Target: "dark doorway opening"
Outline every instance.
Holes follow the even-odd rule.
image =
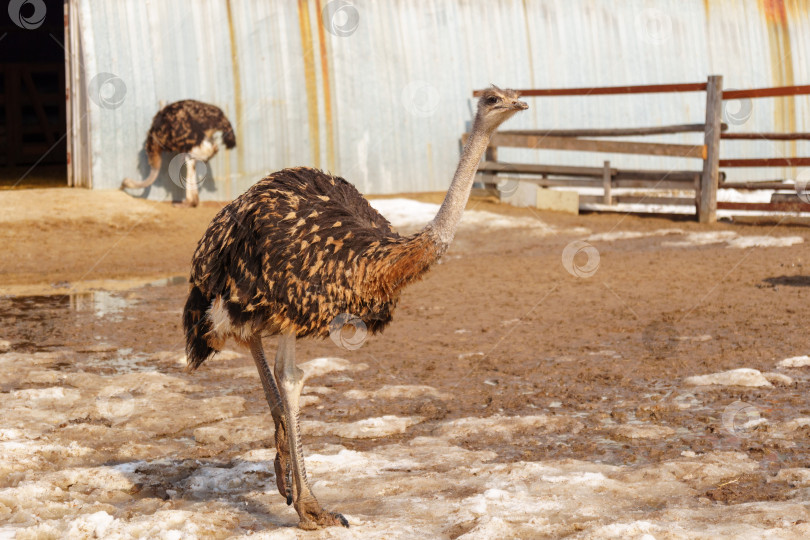
[[[63,0],[12,0],[0,16],[0,189],[27,187],[61,187],[67,185],[67,171],[64,13]]]

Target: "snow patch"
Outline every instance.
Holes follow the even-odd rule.
[[[15,390],[11,392],[11,398],[26,402],[33,401],[58,401],[62,404],[69,404],[81,399],[81,393],[74,389],[69,389],[62,387],[49,387],[51,388]]]
[[[384,399],[407,398],[415,398],[423,396],[428,396],[443,400],[449,400],[453,397],[451,394],[440,392],[434,387],[423,385],[386,385],[375,391],[352,390],[348,391],[343,395],[351,399]]]
[[[777,364],[778,367],[795,368],[802,367],[806,367],[810,366],[810,356],[805,355],[801,356],[792,357],[785,359],[781,361]]]
[[[391,199],[374,199],[369,201],[372,207],[386,217],[395,229],[405,229],[422,228],[433,220],[439,209],[440,205],[399,198]],[[539,219],[528,217],[517,217],[476,210],[468,210],[463,215],[460,226],[479,229],[483,227],[492,228],[529,228],[549,235],[557,230]]]
[[[778,429],[784,432],[793,432],[805,427],[810,426],[810,418],[806,417],[800,417],[795,419],[779,424]]]
[[[321,357],[303,363],[298,366],[304,371],[304,380],[322,376],[332,372],[349,370],[358,371],[367,369],[368,365],[364,363],[354,363],[344,359],[336,357]]]
[[[720,231],[686,232],[680,229],[675,228],[671,229],[660,229],[652,231],[614,231],[594,234],[585,239],[589,242],[610,242],[660,236],[684,236],[681,240],[664,241],[661,245],[665,247],[680,248],[726,243],[728,248],[742,249],[754,247],[787,247],[802,243],[804,239],[798,236],[775,237],[769,236],[741,236],[733,231]]]
[[[688,377],[683,382],[688,385],[701,386],[715,385],[730,386],[763,387],[773,386],[764,375],[758,370],[749,368],[741,368],[733,370],[711,374]]]
[[[744,249],[754,247],[789,247],[794,245],[803,243],[804,238],[796,236],[777,237],[765,236],[741,236],[728,241],[728,248]]]
[[[673,429],[666,426],[643,424],[625,424],[615,427],[613,431],[616,436],[629,439],[663,439],[672,435],[676,432]]]
[[[792,377],[783,374],[772,372],[766,372],[762,374],[769,382],[775,385],[789,386],[793,384],[794,381]]]
[[[424,418],[418,417],[402,417],[387,415],[382,417],[365,419],[348,423],[337,422],[332,423],[317,421],[302,421],[302,434],[307,435],[333,435],[345,438],[362,439],[384,437],[405,432],[411,426],[421,422]]]
[[[684,240],[668,242],[663,242],[661,246],[670,247],[686,247],[701,246],[730,241],[738,237],[737,233],[730,231],[710,231],[706,232],[694,232],[686,234]]]
[[[612,231],[604,233],[599,233],[589,236],[585,241],[592,242],[611,242],[619,240],[626,240],[651,237],[674,235],[681,235],[686,233],[680,229],[674,228],[672,229],[660,229],[653,231]]]

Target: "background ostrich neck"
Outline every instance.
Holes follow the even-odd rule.
[[[491,132],[483,127],[477,117],[470,137],[464,148],[456,171],[445,198],[436,216],[428,226],[437,236],[440,243],[445,247],[451,243],[469,197],[477,168],[481,157],[488,145]]]

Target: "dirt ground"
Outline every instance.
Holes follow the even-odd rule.
[[[0,484],[0,538],[134,537],[401,538],[805,538],[810,536],[810,367],[779,362],[810,353],[810,341],[802,320],[810,295],[810,246],[807,227],[719,225],[702,226],[687,220],[607,214],[574,216],[514,208],[478,199],[467,208],[499,215],[517,225],[487,226],[488,214],[462,228],[440,266],[404,293],[391,327],[356,350],[340,349],[332,340],[299,342],[298,360],[332,358],[310,364],[302,419],[313,486],[324,506],[346,513],[353,528],[308,534],[294,528],[296,517],[274,490],[270,416],[251,360],[244,351],[227,352],[191,374],[183,372],[180,316],[193,247],[220,205],[208,203],[194,210],[130,199],[124,194],[65,190],[0,192],[0,336],[11,350],[1,355]],[[746,368],[746,381],[694,384],[687,378]],[[420,195],[420,202],[438,203],[439,195]]]

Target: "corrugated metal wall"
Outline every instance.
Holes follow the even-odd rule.
[[[89,90],[93,187],[115,189],[124,177],[146,175],[142,140],[160,103],[192,97],[219,105],[235,125],[239,146],[233,151],[222,150],[210,163],[211,177],[203,183],[201,198],[231,199],[270,171],[293,165],[313,165],[343,175],[368,194],[446,189],[458,158],[458,138],[471,121],[471,90],[493,83],[514,87],[563,87],[704,81],[709,74],[723,74],[728,88],[810,83],[810,2],[804,0],[357,0],[351,3],[343,0],[78,0],[85,75],[119,79]],[[542,98],[530,98],[531,111],[509,122],[510,129],[644,126],[704,121],[704,94],[693,94]],[[771,99],[729,105],[731,129],[742,131],[809,130],[810,99],[804,97]],[[700,168],[700,162],[621,155],[505,150],[499,156],[504,160],[596,165],[609,158],[617,167]],[[724,141],[723,157],[779,156],[795,150],[810,156],[806,143]],[[151,199],[183,194],[164,172],[147,194]],[[735,178],[762,179],[796,171],[732,171]],[[700,134],[648,138],[652,141],[700,142]]]

